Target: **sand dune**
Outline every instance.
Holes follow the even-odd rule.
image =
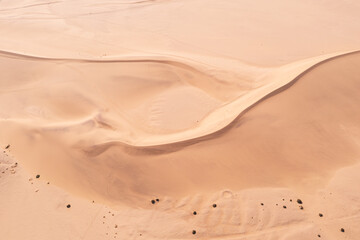
[[[357,226],[360,221],[359,167],[360,151],[360,46],[359,4],[355,1],[267,1],[263,0],[223,1],[209,0],[90,1],[2,0],[0,5],[0,142],[2,149],[0,156],[0,239],[279,239],[359,239],[360,232]]]
[[[72,112],[80,113],[87,107],[68,102],[70,107],[64,108],[68,113],[52,114],[52,119],[45,115],[54,110],[57,104],[63,107],[65,103],[47,102],[44,108],[37,111],[33,108],[30,112],[11,112],[23,108],[18,106],[24,101],[19,96],[19,91],[12,90],[3,95],[3,103],[11,103],[6,112],[17,117],[2,120],[3,135],[14,147],[14,154],[31,168],[43,172],[53,182],[76,189],[87,194],[89,189],[111,201],[143,201],[153,195],[173,195],[180,196],[193,194],[197,191],[219,190],[224,187],[239,190],[246,187],[272,186],[273,183],[283,187],[301,187],[309,190],[318,187],[328,179],[336,169],[356,162],[358,152],[356,124],[360,114],[357,109],[358,95],[358,75],[359,53],[355,52],[330,59],[314,66],[247,109],[228,125],[220,130],[204,136],[173,143],[143,147],[131,146],[119,140],[118,135],[123,134],[121,117],[126,115],[126,109],[119,109],[121,104],[105,106],[110,109],[116,107],[125,114],[112,116],[109,110],[100,113],[95,106],[101,103],[86,99],[87,93],[93,98],[97,94],[88,89],[80,94],[84,98],[83,103],[93,103],[82,116],[75,116]],[[43,98],[44,94],[51,94],[48,88],[35,88],[37,92],[33,93],[34,87],[21,90],[21,96],[26,97],[28,93]],[[174,121],[189,111],[189,107],[184,108],[183,113],[178,106],[176,112],[169,112],[176,115]],[[177,96],[175,92],[169,92],[167,101],[172,105],[171,98]],[[85,179],[86,186],[74,184],[79,179]],[[73,93],[65,98],[76,99],[77,95]],[[71,85],[70,90],[82,88]],[[322,175],[322,181],[310,179],[317,178]],[[68,173],[65,177],[59,168]],[[116,94],[112,95],[108,93],[106,97],[111,96],[115,99]],[[56,95],[52,94],[51,100],[56,100]],[[178,86],[177,91],[182,91],[183,87]],[[99,88],[107,84],[104,80]],[[176,124],[167,119],[171,126]],[[200,93],[195,93],[196,97],[201,97]],[[101,91],[106,93],[106,86]],[[270,160],[274,165],[268,166]],[[62,88],[58,84],[57,91]],[[184,96],[192,96],[189,92]],[[138,114],[134,119],[141,118]],[[205,103],[198,103],[203,107]],[[21,139],[18,134],[24,135]],[[109,186],[103,189],[104,184]]]

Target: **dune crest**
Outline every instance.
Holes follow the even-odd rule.
[[[78,119],[68,119],[65,115],[72,116],[87,109],[87,113],[81,117],[100,124],[96,124],[102,128],[105,124],[110,129],[119,131],[111,131],[108,138],[100,141],[116,141],[135,146],[147,146],[179,142],[201,137],[224,128],[234,120],[242,111],[273,92],[288,85],[309,68],[316,65],[342,55],[341,53],[332,54],[304,60],[271,70],[267,70],[255,84],[245,87],[237,85],[236,81],[228,78],[224,80],[212,75],[206,74],[206,67],[198,64],[194,67],[184,63],[158,58],[95,60],[97,59],[61,59],[30,56],[2,51],[3,63],[13,67],[23,67],[25,63],[35,67],[25,68],[23,74],[16,76],[3,76],[8,79],[26,79],[28,75],[38,74],[35,70],[47,65],[48,70],[38,78],[32,78],[31,82],[22,83],[13,88],[10,82],[3,81],[3,91],[10,91],[17,98],[26,90],[30,91],[42,83],[41,79],[48,78],[52,81],[47,88],[60,84],[63,89],[71,89],[70,96],[75,97],[76,104],[67,103],[63,100],[56,101],[50,105],[27,107],[26,114],[22,117],[15,114],[14,120],[19,121],[24,118],[28,121],[29,114],[49,130],[53,124],[58,128],[68,128],[73,121],[78,122]],[[59,80],[59,75],[65,77],[70,76],[77,81],[73,82]],[[70,113],[60,112],[48,112],[63,106]],[[89,87],[82,89],[84,79]],[[145,72],[136,70],[144,67],[148,69]],[[254,82],[256,76],[248,77]],[[177,111],[172,111],[175,104]],[[64,99],[65,94],[58,97]],[[50,120],[47,115],[53,115]],[[109,109],[113,110],[110,114]],[[96,118],[92,117],[95,113]]]

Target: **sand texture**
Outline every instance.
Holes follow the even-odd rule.
[[[161,240],[165,239],[254,240],[309,240],[313,239],[360,240],[360,2],[353,0],[342,1],[234,0],[223,1],[215,0],[0,0],[0,240],[61,240],[138,239]]]

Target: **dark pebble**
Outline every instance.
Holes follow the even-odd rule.
[[[300,204],[304,203],[301,201],[303,200],[298,199],[297,198],[297,203]]]

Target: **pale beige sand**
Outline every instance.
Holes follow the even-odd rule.
[[[360,218],[359,166],[360,152],[360,48],[360,4],[355,1],[235,1],[170,0],[136,1],[18,1],[2,0],[0,4],[0,141],[2,148],[0,159],[0,239],[296,239],[358,239]],[[149,201],[157,198],[161,200],[153,204]],[[295,202],[299,197],[303,204]]]

